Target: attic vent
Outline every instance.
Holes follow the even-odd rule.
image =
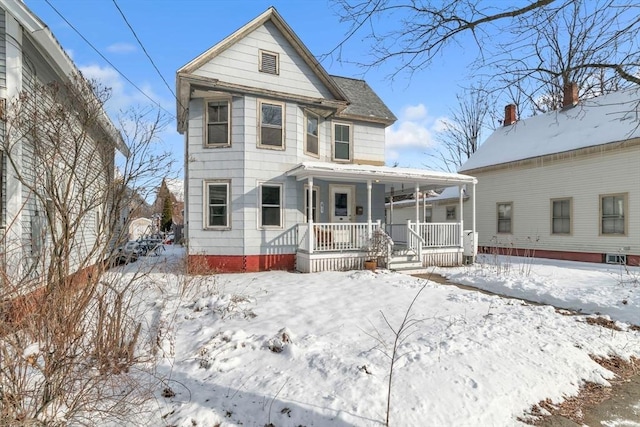
[[[269,52],[260,50],[259,54],[260,58],[260,66],[259,71],[266,73],[273,74],[279,74],[279,68],[278,63],[279,58],[277,53]]]

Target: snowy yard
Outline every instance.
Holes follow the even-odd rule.
[[[624,322],[640,323],[640,268],[627,272],[616,266],[527,259],[498,260],[487,258],[472,267],[434,270],[457,282],[590,313],[601,313],[620,321],[621,332],[586,323],[587,316],[563,315],[550,306],[538,306],[383,271],[360,271],[307,274],[280,272],[189,277],[179,274],[183,249],[173,246],[159,257],[145,258],[126,267],[129,275],[136,268],[156,266],[151,274],[140,279],[150,340],[160,344],[155,374],[162,379],[151,406],[154,415],[143,420],[147,425],[220,426],[377,426],[385,423],[389,361],[394,335],[384,318],[396,330],[417,292],[426,284],[410,315],[419,322],[403,336],[393,376],[390,424],[397,426],[517,426],[532,406],[548,397],[554,401],[576,393],[584,381],[606,384],[613,374],[592,360],[590,356],[640,357],[640,332],[628,329]]]

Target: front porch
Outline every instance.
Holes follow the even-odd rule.
[[[449,266],[462,264],[465,260],[473,260],[476,254],[473,238],[475,234],[475,201],[473,197],[470,228],[466,231],[463,217],[463,196],[469,183],[471,192],[475,196],[475,178],[464,175],[424,170],[312,162],[301,164],[287,173],[301,181],[306,181],[305,212],[314,212],[314,179],[341,183],[366,182],[366,205],[362,209],[366,214],[366,220],[362,222],[343,221],[348,217],[331,214],[343,222],[314,222],[313,215],[307,215],[306,222],[297,225],[296,271],[305,272],[336,271],[362,269],[366,260],[376,259],[379,266],[394,269],[418,269],[430,266]],[[403,224],[383,224],[381,220],[374,221],[371,216],[372,208],[372,183],[391,185],[413,185],[416,193],[429,189],[437,189],[458,184],[460,188],[459,220],[455,222],[437,223],[420,222],[419,202],[416,197],[415,219]],[[336,204],[331,204],[331,209],[338,209]]]

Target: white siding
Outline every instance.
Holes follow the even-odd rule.
[[[503,244],[512,242],[515,247],[533,247],[546,250],[600,253],[616,253],[624,247],[630,247],[625,253],[640,255],[640,146],[636,145],[619,150],[583,155],[563,160],[541,162],[535,167],[516,167],[487,172],[472,172],[479,180],[477,187],[477,216],[480,245],[492,245],[496,239]],[[627,192],[627,236],[599,236],[599,195]],[[569,236],[551,234],[550,199],[569,198],[573,200],[572,219],[573,234]],[[496,206],[497,202],[513,202],[512,234],[496,234]]]
[[[376,124],[360,122],[354,123],[353,136],[354,141],[353,154],[355,161],[376,162],[382,162],[384,165],[385,157],[385,126],[381,124]]]
[[[286,93],[318,98],[333,98],[330,92],[320,81],[315,74],[297,53],[274,25],[270,21],[264,24],[213,58],[209,62],[192,74],[217,79],[225,82],[266,89]],[[258,71],[260,50],[265,50],[279,54],[280,71],[278,76]]]

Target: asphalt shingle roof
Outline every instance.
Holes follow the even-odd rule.
[[[392,121],[398,120],[397,118],[364,80],[335,76],[330,76],[336,84],[345,94],[351,104],[341,113],[349,115],[381,119]]]

